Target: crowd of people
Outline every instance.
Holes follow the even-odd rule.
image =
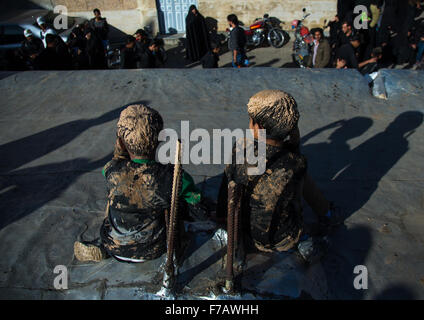
[[[364,74],[369,74],[383,67],[389,68],[398,65],[405,67],[420,68],[423,60],[424,42],[424,19],[417,19],[422,12],[421,0],[337,0],[337,15],[328,25],[330,32],[329,38],[325,40],[322,28],[312,29],[314,39],[309,66],[317,68],[328,67],[357,69]],[[368,14],[360,13],[360,21],[358,15],[354,13],[354,8],[360,5],[367,7]],[[360,27],[355,28],[355,20],[358,20]]]
[[[38,70],[62,70],[105,69],[109,67],[108,61],[109,37],[109,27],[106,18],[102,17],[99,9],[93,9],[94,18],[81,24],[77,24],[72,30],[66,42],[58,35],[54,29],[49,27],[44,18],[40,17],[37,19],[37,23],[40,28],[40,35],[34,35],[32,31],[27,28],[24,32],[25,38],[15,56],[16,60],[14,64],[24,66],[25,69]],[[128,36],[124,45],[120,53],[120,68],[152,68],[157,67],[163,64],[163,59],[160,54],[160,50],[163,46],[163,40],[157,39],[150,39],[147,32],[142,29],[138,29],[134,36]]]
[[[424,51],[424,19],[417,18],[422,12],[421,0],[337,0],[337,15],[325,27],[329,27],[329,37],[325,37],[323,28],[315,28],[310,31],[315,41],[311,44],[307,65],[312,68],[354,68],[365,74],[369,74],[383,67],[392,67],[399,65],[415,69],[422,67]],[[41,30],[39,37],[33,35],[30,30],[25,30],[25,40],[18,51],[17,57],[30,69],[41,70],[104,69],[110,67],[108,56],[109,40],[109,27],[106,18],[102,17],[99,9],[95,9],[93,18],[74,27],[66,43],[62,39],[41,17],[36,20]],[[218,68],[221,40],[208,29],[205,19],[193,4],[186,17],[186,32],[185,51],[187,62],[200,62],[204,68]],[[166,59],[163,39],[153,39],[144,29],[140,29],[132,36],[127,36],[125,43],[119,50],[119,67],[124,69],[145,68],[152,68],[164,66]],[[232,67],[244,67],[249,65],[246,55],[246,36],[244,30],[240,27],[237,15],[231,14],[226,18],[230,29],[228,47],[232,56]],[[355,28],[358,13],[354,14],[354,8],[359,5],[366,6],[367,14],[361,13],[361,27]]]

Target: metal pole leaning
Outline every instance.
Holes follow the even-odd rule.
[[[235,201],[235,197],[236,185],[234,181],[230,181],[228,185],[228,202],[227,225],[227,254],[226,271],[226,275],[225,288],[227,292],[233,291],[234,284],[233,273],[233,267],[234,245],[234,221]]]
[[[165,267],[164,277],[163,282],[163,287],[169,294],[171,290],[172,291],[175,283],[175,279],[174,272],[175,274],[174,256],[176,236],[176,228],[178,223],[177,218],[178,200],[181,181],[181,145],[180,141],[177,141],[175,159],[173,181],[172,193],[171,200],[171,206],[169,214],[169,218],[165,217],[168,222],[167,227],[167,257]]]

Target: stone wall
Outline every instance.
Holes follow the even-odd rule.
[[[92,10],[96,8],[100,9],[102,16],[106,17],[110,25],[128,34],[133,34],[137,29],[147,25],[151,26],[154,32],[158,32],[158,24],[156,4],[156,0],[69,0],[33,0],[31,1],[51,10],[53,5],[63,5],[67,7],[69,16],[76,17],[82,17],[90,20],[93,16]]]
[[[325,20],[334,16],[336,12],[336,0],[283,0],[279,1],[255,0],[234,1],[222,0],[198,0],[198,4],[199,9],[204,16],[213,18],[218,21],[218,30],[225,30],[227,27],[226,16],[234,12],[245,25],[252,23],[255,18],[260,17],[265,13],[278,18],[286,23],[283,28],[289,29],[291,21],[302,17],[302,8],[306,8],[311,15],[306,22],[309,27],[323,26]],[[56,0],[49,1],[42,0],[35,0],[31,1],[46,7],[48,3],[65,5],[68,9],[70,16],[79,16],[90,18],[93,16],[92,11],[95,8],[99,8],[110,24],[124,32],[128,33],[132,33],[141,26],[149,25],[153,28],[154,32],[158,32],[158,24],[156,2],[155,0]]]
[[[268,1],[264,0],[260,1],[256,0],[234,1],[220,0],[199,0],[199,11],[206,17],[212,17],[218,20],[218,30],[226,30],[227,24],[226,18],[228,14],[233,13],[237,15],[240,21],[247,25],[251,24],[256,18],[261,17],[266,13],[285,22],[284,29],[290,28],[292,20],[301,18],[303,14],[302,8],[306,8],[311,15],[307,18],[306,22],[307,26],[314,27],[323,25],[325,20],[333,17],[336,13],[336,0],[310,0],[304,1],[296,0]]]

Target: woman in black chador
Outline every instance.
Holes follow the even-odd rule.
[[[186,55],[187,59],[193,62],[198,61],[207,53],[209,49],[209,45],[208,34],[206,26],[205,19],[200,13],[197,9],[195,5],[191,5],[188,14],[186,18]]]

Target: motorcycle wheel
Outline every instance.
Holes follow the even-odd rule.
[[[276,29],[271,29],[268,34],[268,40],[269,44],[275,48],[280,48],[284,45],[285,41],[285,36],[282,30]]]

